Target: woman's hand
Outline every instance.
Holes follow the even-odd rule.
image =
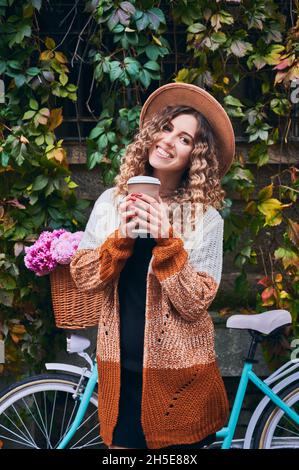
[[[136,211],[133,205],[134,200],[136,199],[133,194],[128,194],[119,205],[118,209],[120,214],[120,219],[121,219],[119,227],[120,235],[125,238],[129,237],[133,239],[139,235],[131,232],[136,228],[137,222],[137,216]]]
[[[134,204],[137,216],[137,221],[140,229],[146,229],[155,238],[169,238],[170,229],[171,227],[167,213],[162,201],[160,197],[158,202],[152,197],[146,194],[142,193],[138,193],[136,197],[136,201]]]

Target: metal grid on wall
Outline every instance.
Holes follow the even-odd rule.
[[[101,111],[100,106],[100,96],[101,90],[93,84],[93,67],[88,60],[88,51],[90,46],[88,39],[96,26],[91,22],[87,24],[90,14],[84,12],[85,4],[82,0],[70,1],[52,1],[43,3],[39,19],[40,35],[43,39],[48,36],[53,37],[60,50],[64,52],[71,61],[68,65],[70,70],[70,82],[78,85],[78,99],[75,104],[68,100],[55,99],[54,106],[63,106],[64,121],[56,131],[57,138],[62,138],[66,141],[80,141],[86,138],[95,124]],[[174,73],[188,63],[188,54],[185,53],[186,35],[184,26],[176,25],[175,30],[173,25],[169,24],[169,30],[164,34],[172,49],[177,51],[177,59],[172,55],[163,60],[163,73],[164,81],[171,81]],[[299,141],[299,103],[294,106],[289,136],[289,141]],[[242,98],[243,93],[252,98],[257,94],[256,84],[251,80],[247,80],[239,87],[239,97]],[[248,141],[245,132],[246,126],[242,124],[239,119],[233,122],[237,141]],[[155,81],[142,97],[143,101],[159,84]],[[281,11],[287,15],[286,1],[281,1],[282,6]],[[109,51],[109,33],[106,37],[106,46]],[[81,40],[78,40],[80,34]]]

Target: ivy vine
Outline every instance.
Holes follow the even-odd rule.
[[[210,1],[176,0],[163,3],[152,0],[125,1],[95,0],[84,2],[84,27],[80,33],[73,57],[66,56],[52,37],[41,37],[38,22],[43,0],[0,0],[0,75],[5,85],[4,103],[0,107],[0,334],[6,345],[6,365],[3,373],[20,373],[31,364],[33,369],[40,370],[43,359],[53,348],[52,340],[62,341],[63,334],[54,329],[48,278],[37,279],[23,267],[24,246],[33,242],[43,229],[63,227],[72,231],[84,228],[86,220],[84,213],[89,203],[77,198],[75,185],[68,165],[64,141],[56,137],[56,130],[63,122],[64,107],[67,102],[76,103],[79,83],[71,83],[70,74],[74,58],[92,64],[91,91],[98,91],[100,113],[90,108],[89,98],[86,104],[94,121],[94,126],[86,140],[87,166],[90,170],[99,166],[104,186],[111,186],[118,171],[121,159],[138,125],[140,109],[145,97],[160,84],[174,80],[203,86],[222,102],[234,124],[242,133],[249,149],[248,156],[239,151],[229,173],[223,179],[222,183],[228,194],[236,195],[245,204],[242,214],[236,212],[232,196],[227,196],[222,214],[225,220],[224,251],[236,253],[235,264],[240,273],[235,282],[236,293],[243,299],[248,312],[257,312],[272,308],[286,308],[292,313],[293,323],[289,339],[298,337],[299,285],[299,228],[296,205],[299,188],[299,171],[295,164],[284,165],[257,191],[258,170],[269,163],[271,150],[281,144],[287,150],[297,96],[295,86],[299,77],[298,53],[299,43],[298,1],[291,2],[290,10],[282,11],[279,0]],[[249,266],[259,264],[264,271],[259,282],[260,291],[253,306],[248,300],[250,288],[248,279]],[[266,349],[269,359],[285,352],[285,341]],[[84,36],[86,44],[83,59],[78,51]],[[184,40],[184,54],[175,32],[178,28],[181,32],[180,41]],[[76,0],[69,11],[76,14],[80,1]],[[171,75],[167,63],[171,58],[174,64]],[[221,313],[232,313],[230,308],[222,308]],[[264,240],[271,247],[265,251]]]

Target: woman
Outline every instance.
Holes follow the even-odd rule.
[[[78,289],[92,291],[99,297],[97,355],[99,379],[99,410],[100,430],[104,443],[110,448],[184,448],[201,447],[214,439],[216,431],[225,424],[228,414],[228,402],[223,382],[216,362],[213,323],[206,310],[216,295],[221,276],[223,221],[217,210],[223,199],[220,180],[230,166],[234,153],[234,136],[230,120],[221,105],[209,94],[196,86],[182,83],[172,83],[159,88],[148,98],[141,111],[139,132],[127,150],[116,181],[116,187],[105,191],[96,202],[78,250],[71,264],[71,272]],[[138,175],[147,175],[159,178],[161,186],[159,203],[144,193],[128,195],[126,183],[129,178]],[[188,221],[183,222],[183,235],[179,229],[181,222],[173,213],[173,221],[168,217],[167,205],[175,203],[177,208],[191,204]],[[137,224],[149,232],[151,238],[140,238],[133,232]],[[91,326],[88,319],[82,319],[82,325]]]

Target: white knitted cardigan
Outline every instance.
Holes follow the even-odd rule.
[[[184,247],[188,254],[188,261],[197,272],[202,272],[206,273],[212,277],[218,285],[220,284],[222,268],[223,240],[223,220],[217,210],[211,206],[204,212],[197,207],[196,216],[196,225],[194,229],[188,233],[182,233],[178,230],[174,230],[174,236],[180,236],[184,243]],[[123,197],[118,196],[114,199],[115,186],[104,191],[96,201],[86,226],[84,234],[78,249],[94,249],[99,247],[107,238],[111,234],[118,228],[120,221],[120,217],[117,207]],[[153,273],[151,266],[153,258],[152,256],[149,266],[149,273]]]

